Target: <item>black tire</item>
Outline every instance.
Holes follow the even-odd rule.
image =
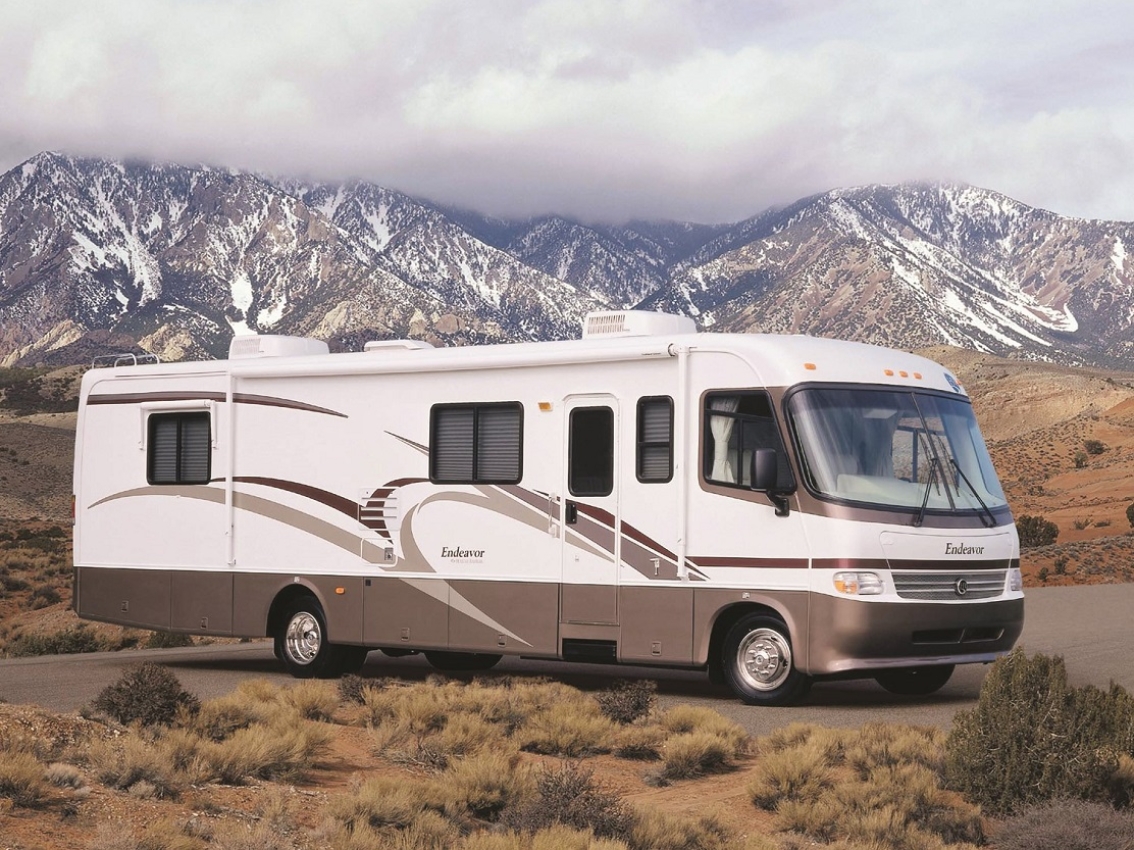
[[[889,692],[897,695],[910,696],[925,696],[936,692],[948,682],[954,670],[954,665],[935,665],[891,670],[877,674],[875,678],[879,685]]]
[[[429,663],[436,669],[447,672],[480,671],[491,669],[501,660],[502,656],[495,654],[470,653],[446,651],[425,651],[424,654]]]
[[[314,597],[303,595],[289,604],[282,619],[280,629],[275,638],[275,649],[290,674],[297,678],[332,678],[340,675],[341,647],[334,646],[327,639],[326,620],[320,605]]]
[[[721,666],[727,683],[742,701],[749,705],[780,706],[794,704],[803,699],[810,690],[812,679],[795,666],[788,629],[782,621],[768,614],[752,613],[744,616],[730,628],[722,644]]]
[[[334,645],[333,650],[336,656],[335,665],[335,675],[355,674],[364,666],[370,650],[368,648],[350,645]]]

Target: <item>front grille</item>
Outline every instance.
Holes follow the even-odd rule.
[[[974,573],[894,573],[893,577],[897,594],[902,598],[924,601],[972,600],[996,597],[1002,594],[1005,586],[1005,570]],[[963,586],[964,592],[958,592]]]

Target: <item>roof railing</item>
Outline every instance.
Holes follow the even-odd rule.
[[[151,353],[145,353],[139,354],[128,352],[124,353],[99,355],[93,358],[91,368],[116,368],[120,366],[153,365],[161,362],[158,355]]]

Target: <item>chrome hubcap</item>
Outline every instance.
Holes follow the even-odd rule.
[[[311,663],[318,654],[322,643],[322,637],[320,625],[313,615],[307,612],[299,612],[291,620],[288,625],[284,642],[287,654],[294,662],[304,665]]]
[[[790,673],[792,666],[791,649],[783,635],[772,629],[760,628],[748,633],[740,643],[737,653],[737,669],[742,679],[752,688],[763,691],[773,690],[782,685]]]

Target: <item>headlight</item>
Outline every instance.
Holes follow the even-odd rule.
[[[1008,592],[1018,592],[1022,590],[1022,571],[1018,568],[1012,568],[1008,570],[1007,578]]]
[[[883,593],[883,587],[881,579],[875,572],[836,572],[833,577],[834,587],[840,593],[848,595],[877,595]]]

